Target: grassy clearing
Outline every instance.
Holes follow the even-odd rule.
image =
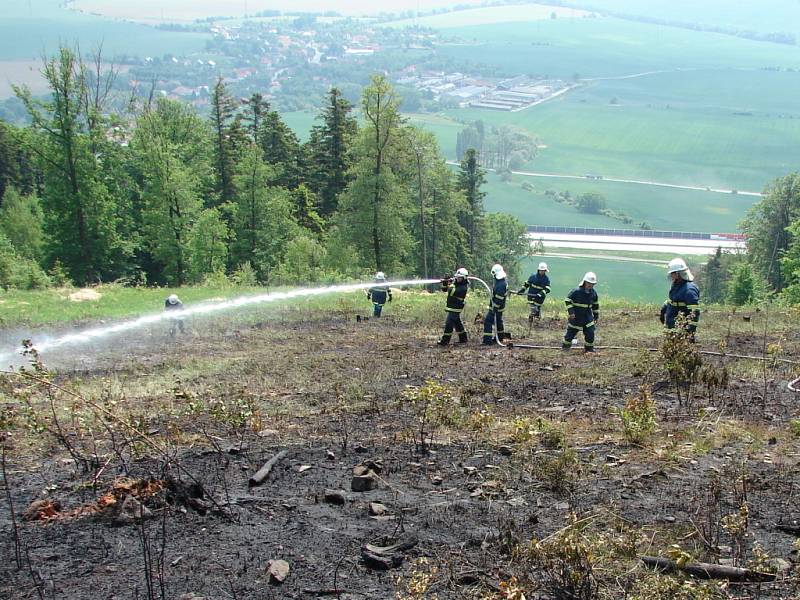
[[[71,295],[80,291],[75,288],[65,288],[30,291],[8,290],[0,294],[0,326],[6,327],[46,325],[109,318],[113,319],[137,316],[162,310],[164,301],[169,294],[178,293],[185,304],[216,298],[224,298],[261,291],[255,288],[184,287],[179,289],[165,288],[134,288],[111,284],[91,288],[100,298],[78,301],[69,300]]]

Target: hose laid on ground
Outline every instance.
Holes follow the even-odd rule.
[[[703,355],[740,359],[748,360],[765,361],[769,360],[786,364],[796,365],[800,364],[800,362],[783,358],[734,354],[705,350],[699,350],[698,352]],[[521,344],[513,343],[503,344],[499,338],[495,328],[494,339],[497,345],[505,348],[540,349],[546,350],[548,349],[557,350],[562,349],[562,346],[552,346],[528,344]],[[651,352],[657,352],[658,348],[649,348],[618,346],[597,346],[597,350],[612,350],[635,351],[645,350]],[[788,383],[788,389],[794,392],[800,392],[800,376]],[[485,281],[477,277],[471,276],[467,279],[479,282],[484,286],[491,296],[492,290]]]

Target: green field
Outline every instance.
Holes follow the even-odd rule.
[[[519,112],[503,112],[474,109],[451,110],[448,114],[455,120],[469,122],[480,119],[491,125],[508,125],[531,132],[542,146],[535,160],[526,166],[527,170],[578,175],[596,173],[609,177],[642,179],[678,184],[761,191],[769,181],[794,169],[800,159],[800,108],[793,100],[800,92],[800,79],[795,73],[731,70],[722,71],[699,71],[659,74],[627,80],[595,81],[551,102]]]
[[[62,8],[62,0],[29,0],[4,6],[0,18],[0,60],[40,59],[42,55],[51,55],[56,52],[60,44],[79,44],[83,51],[87,52],[102,44],[104,57],[111,58],[124,54],[139,56],[160,56],[166,53],[180,55],[202,51],[209,36],[205,34],[163,31],[129,22],[117,21],[80,13]]]
[[[602,181],[560,179],[543,177],[532,178],[515,175],[508,184],[490,172],[487,176],[485,207],[492,212],[508,212],[529,225],[557,225],[589,227],[635,228],[641,222],[647,222],[653,229],[710,232],[732,232],[737,230],[737,225],[755,198],[738,195],[675,189]],[[633,224],[626,224],[606,216],[581,213],[569,205],[560,203],[544,193],[548,190],[569,191],[573,197],[588,192],[598,192],[606,197],[607,207],[619,213],[623,212],[633,219]],[[533,192],[521,187],[524,181],[534,186]]]
[[[589,3],[595,10],[608,10],[631,15],[639,15],[662,20],[676,21],[682,23],[694,23],[746,31],[771,32],[791,32],[800,33],[800,4],[794,0],[762,0],[758,2],[732,2],[728,0],[704,0],[700,3],[696,0],[648,0],[647,2],[633,3],[628,0],[593,0]]]
[[[596,272],[598,279],[597,289],[602,305],[603,299],[623,299],[636,303],[661,303],[666,296],[669,287],[663,265],[659,265],[641,262],[625,262],[599,256],[591,258],[569,258],[548,256],[546,252],[544,256],[536,256],[524,262],[522,270],[526,278],[543,259],[549,266],[552,291],[545,305],[548,313],[565,311],[563,300],[572,289],[577,286],[585,273],[590,270]],[[519,289],[521,282],[511,282],[513,287]]]

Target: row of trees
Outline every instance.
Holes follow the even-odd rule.
[[[212,91],[210,118],[201,118],[191,107],[166,99],[149,99],[124,114],[109,114],[115,71],[104,71],[98,56],[87,66],[76,51],[64,47],[42,69],[52,91],[47,101],[34,98],[24,87],[14,90],[29,112],[31,126],[22,129],[0,123],[0,256],[0,284],[37,285],[46,280],[40,268],[81,283],[121,279],[176,285],[199,281],[212,274],[226,273],[262,283],[332,280],[360,276],[373,269],[396,275],[436,276],[462,264],[479,269],[501,259],[513,266],[526,250],[523,224],[506,215],[483,214],[483,174],[473,149],[467,152],[457,176],[447,166],[432,135],[407,124],[399,111],[399,96],[382,75],[373,76],[361,95],[361,122],[353,114],[353,106],[333,87],[306,144],[301,142],[260,93],[236,102],[220,79]]]

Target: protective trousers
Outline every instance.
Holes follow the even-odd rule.
[[[568,323],[567,328],[562,345],[565,350],[571,348],[572,341],[576,336],[579,331],[583,330],[584,340],[584,350],[590,352],[594,350],[595,328],[596,327],[593,321],[588,324],[582,325],[576,325],[572,323]]]
[[[467,340],[467,334],[461,320],[460,313],[447,311],[447,315],[443,334],[439,343],[443,345],[449,343],[454,329],[459,334],[459,343],[465,343]]]
[[[502,340],[504,329],[503,316],[502,311],[499,311],[491,307],[487,312],[484,322],[484,327],[483,342],[487,344],[491,343],[493,338],[492,331],[496,323],[497,338]]]
[[[375,302],[373,302],[373,316],[377,318],[379,318],[381,315],[383,304]]]

